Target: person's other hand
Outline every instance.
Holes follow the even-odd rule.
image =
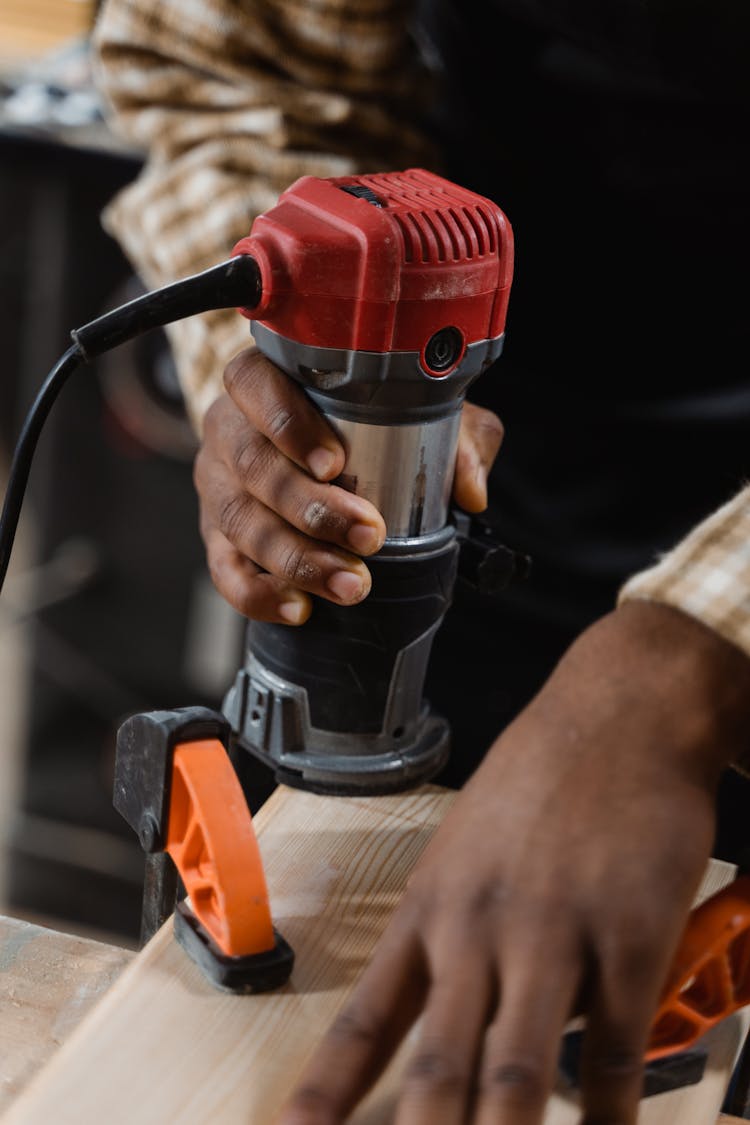
[[[370,592],[370,574],[362,559],[381,548],[387,531],[381,515],[371,503],[330,482],[344,469],[345,451],[333,430],[300,388],[253,347],[238,354],[225,369],[225,391],[206,413],[201,445],[195,460],[194,479],[200,503],[200,527],[212,580],[223,597],[244,616],[257,620],[301,624],[311,613],[310,595],[317,595],[341,605],[357,604]],[[499,419],[488,410],[467,404],[463,407],[454,485],[454,500],[468,512],[481,511],[487,504],[486,479],[504,435]]]
[[[584,1121],[631,1125],[636,1119],[642,1084],[642,1061],[663,981],[709,857],[713,839],[715,794],[722,765],[747,742],[750,719],[750,659],[703,626],[669,607],[632,602],[624,605],[581,634],[530,706],[499,737],[428,845],[370,963],[343,1009],[315,1052],[281,1114],[281,1125],[331,1125],[344,1121],[390,1059],[409,1027],[421,1016],[416,1047],[408,1065],[394,1120],[401,1125],[540,1125],[556,1075],[562,1034],[572,1015],[586,1019],[581,1085]]]

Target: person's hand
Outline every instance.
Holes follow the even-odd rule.
[[[370,574],[362,559],[381,548],[387,531],[381,515],[371,503],[330,482],[344,469],[345,451],[330,426],[300,388],[253,347],[238,354],[228,365],[224,378],[226,390],[207,411],[193,475],[200,503],[200,526],[213,583],[226,600],[243,615],[256,620],[301,624],[311,614],[311,593],[343,605],[358,604],[370,591]],[[454,499],[466,511],[479,512],[487,505],[486,478],[504,436],[499,419],[492,412],[466,403],[463,408],[454,482]]]
[[[635,1123],[642,1086],[642,1061],[661,988],[711,851],[717,781],[724,763],[746,744],[750,727],[750,659],[698,623],[667,606],[628,602],[582,634],[531,704],[500,736],[427,847],[362,979],[310,1060],[280,1116],[281,1125],[331,1125],[344,1121],[390,1059],[408,1029],[420,1015],[417,1045],[408,1065],[394,1120],[401,1125],[540,1125],[556,1074],[562,1032],[573,1015],[585,1017],[581,1093],[585,1123]]]

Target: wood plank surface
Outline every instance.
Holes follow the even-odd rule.
[[[95,10],[93,0],[0,0],[0,66],[11,69],[41,62],[50,52],[63,48],[74,40],[88,35],[93,25]]]
[[[29,922],[0,917],[0,1114],[8,1108],[32,1078],[52,1056],[135,955],[133,951],[89,939],[61,933]]]
[[[430,785],[414,793],[384,798],[327,798],[280,788],[255,819],[276,926],[297,952],[293,977],[281,991],[260,996],[234,996],[214,989],[175,941],[169,921],[143,950],[2,1120],[4,1125],[101,1125],[175,1125],[270,1125],[305,1062],[356,981],[403,890],[408,874],[454,796]],[[724,1021],[707,1038],[711,1057],[701,1084],[643,1100],[641,1118],[645,1125],[716,1125],[729,1077],[747,1025],[746,1011]],[[418,1031],[416,1026],[382,1080],[351,1119],[359,1125],[383,1125],[391,1119],[399,1074]],[[579,1120],[575,1095],[560,1089],[551,1099],[544,1125],[571,1125]],[[731,866],[711,861],[702,893],[709,894],[734,875]]]

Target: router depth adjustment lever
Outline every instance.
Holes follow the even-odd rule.
[[[433,638],[450,606],[457,574],[488,593],[525,574],[529,560],[505,547],[465,514],[451,512],[450,499],[461,410],[468,387],[501,355],[513,266],[513,236],[508,220],[497,204],[422,169],[329,179],[302,177],[280,196],[277,205],[257,219],[234,253],[251,257],[258,265],[260,294],[257,306],[244,308],[256,346],[303,388],[340,436],[348,455],[344,471],[335,483],[369,499],[384,516],[388,535],[380,551],[367,559],[373,588],[362,604],[345,608],[317,598],[310,618],[302,627],[249,622],[245,661],[221,706],[240,745],[271,766],[278,781],[324,794],[377,794],[407,789],[433,777],[447,760],[450,734],[446,720],[434,713],[422,693]]]

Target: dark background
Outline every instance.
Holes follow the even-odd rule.
[[[143,856],[133,832],[112,808],[112,770],[116,731],[123,717],[135,711],[200,704],[217,706],[223,694],[221,660],[237,667],[242,634],[231,626],[207,578],[191,476],[194,445],[164,334],[154,332],[76,371],[62,391],[43,429],[22,514],[32,527],[31,581],[25,588],[30,650],[26,728],[21,748],[20,805],[9,840],[7,902],[9,913],[60,920],[60,928],[88,926],[135,940],[140,926]],[[29,406],[48,371],[70,344],[69,331],[143,291],[116,244],[102,230],[99,213],[118,188],[138,174],[139,156],[120,149],[102,125],[87,131],[84,140],[53,128],[26,128],[0,124],[0,320],[4,345],[4,376],[0,383],[0,452],[7,461]],[[211,651],[212,636],[219,636],[219,653]],[[237,639],[237,654],[226,652]]]

